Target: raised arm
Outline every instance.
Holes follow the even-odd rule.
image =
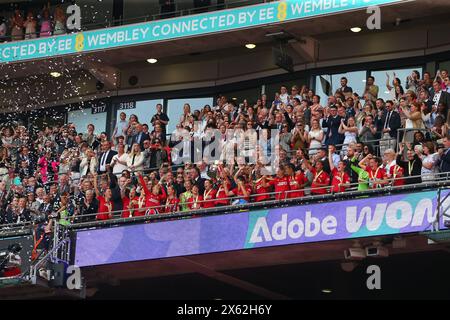
[[[139,172],[138,174],[138,178],[141,185],[144,191],[146,196],[149,196],[150,194],[150,192],[141,174]]]
[[[386,86],[389,91],[393,89],[393,88],[390,84],[390,77],[388,72],[386,72],[387,79],[386,80]]]
[[[94,172],[93,175],[93,180],[94,190],[97,197],[101,196],[100,195],[100,192],[98,188],[98,184],[97,180],[98,176],[97,173]]]
[[[369,154],[361,160],[358,164],[358,166],[362,168],[364,170],[366,170],[367,166],[366,163],[367,159],[368,159],[373,155]]]
[[[330,170],[331,171],[333,171],[335,168],[334,164],[331,150],[329,150],[328,155],[328,159]]]

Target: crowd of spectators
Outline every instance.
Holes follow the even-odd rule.
[[[66,29],[67,14],[66,16],[66,5],[60,4],[52,7],[49,3],[40,9],[34,6],[24,9],[16,8],[9,17],[0,16],[0,42],[5,41],[16,41],[26,39],[30,39],[48,37],[54,35],[64,34],[70,30]],[[177,17],[176,11],[178,9],[174,0],[165,0],[160,3],[159,19]],[[198,13],[205,12],[211,4],[211,0],[192,0],[192,6],[191,13]],[[224,0],[218,0],[215,9],[221,9],[224,5]]]
[[[96,134],[94,125],[77,129],[73,123],[30,132],[23,126],[10,123],[4,125],[1,131],[0,162],[0,220],[3,225],[38,219],[41,223],[41,234],[50,233],[54,220],[63,225],[74,223],[186,211],[269,200],[300,199],[306,195],[319,195],[343,192],[350,189],[362,190],[434,181],[443,173],[450,172],[450,141],[448,135],[448,108],[450,104],[448,73],[442,70],[433,80],[428,72],[421,77],[416,71],[408,78],[405,92],[397,78],[387,84],[392,90],[392,100],[378,99],[378,88],[373,77],[368,77],[365,91],[358,95],[349,85],[346,78],[341,78],[341,87],[323,103],[311,88],[282,86],[272,101],[264,94],[252,105],[248,99],[238,103],[221,95],[214,105],[193,110],[185,103],[181,119],[170,119],[158,103],[154,114],[142,119],[121,113],[110,136],[106,133]],[[203,151],[213,141],[220,146],[214,160]],[[175,132],[167,132],[169,122],[176,122]],[[263,146],[260,141],[278,141]],[[193,157],[200,150],[200,160]],[[270,164],[262,159],[271,158]]]
[[[48,37],[54,35],[58,35],[66,33],[66,16],[65,9],[61,6],[57,6],[52,10],[49,5],[45,5],[38,13],[33,9],[25,11],[19,9],[15,9],[13,14],[10,18],[0,17],[0,41],[16,41],[26,39],[30,39]]]

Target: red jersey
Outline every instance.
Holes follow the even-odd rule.
[[[266,187],[263,185],[267,182],[262,179],[260,179],[260,180],[256,182],[254,189],[255,193],[257,194],[255,197],[255,202],[258,202],[267,200],[271,197],[267,194],[269,191],[268,187]]]
[[[222,185],[220,185],[216,193],[216,198],[215,205],[225,205],[225,206],[229,204],[228,195],[226,194],[224,189]],[[228,183],[227,183],[227,187],[230,188],[232,184]]]
[[[146,208],[146,197],[142,195],[141,196],[137,198],[137,202],[136,206],[137,210],[134,211],[133,216],[144,216],[146,212],[146,209],[143,208]]]
[[[203,196],[199,195],[198,196],[194,196],[188,199],[187,201],[187,205],[189,209],[194,210],[200,209],[203,208]]]
[[[397,165],[395,165],[390,167],[390,176],[394,179],[393,186],[401,186],[405,185],[405,180],[403,179],[404,175],[404,171],[403,168]]]
[[[214,199],[216,198],[216,190],[214,189],[210,189],[209,191],[205,190],[203,196],[204,203],[202,203],[202,207],[205,208],[211,208],[215,207],[215,203]]]
[[[386,179],[386,172],[384,168],[379,167],[374,171],[370,168],[369,167],[365,169],[368,172],[370,181],[377,180],[382,180]],[[384,185],[377,183],[370,183],[371,188],[380,188]]]
[[[292,199],[293,198],[297,198],[304,197],[304,186],[307,182],[308,181],[306,177],[302,171],[294,176],[289,176],[288,179],[289,184],[289,188],[291,191],[295,190],[299,190],[297,191],[288,193],[288,198]]]
[[[127,218],[136,215],[134,214],[138,212],[134,209],[138,209],[139,208],[138,204],[136,203],[133,205],[132,205],[131,209],[129,208],[130,204],[131,201],[135,201],[138,202],[139,198],[137,197],[135,197],[131,200],[127,197],[124,197],[122,200],[124,212],[123,210],[121,217],[123,218]]]
[[[274,186],[275,195],[275,199],[278,200],[282,200],[286,199],[286,193],[289,189],[289,184],[288,177],[284,177],[280,178],[279,177],[275,177],[272,181],[269,182],[270,186]]]
[[[252,192],[252,188],[248,184],[244,184],[244,187],[247,192],[249,196],[247,197],[245,197],[244,193],[241,189],[241,188],[237,186],[237,187],[230,191],[236,196],[241,198],[242,199],[247,200],[245,201],[250,202],[250,196]]]
[[[170,198],[172,199],[167,199],[166,202],[165,212],[168,213],[172,213],[178,211],[179,211],[179,202],[180,202],[178,198]]]
[[[347,189],[346,188],[345,186],[340,186],[340,184],[348,184],[350,183],[350,179],[349,175],[345,172],[341,173],[335,168],[331,171],[333,178],[331,183],[332,187],[331,189],[333,193],[343,192]]]
[[[147,208],[151,208],[160,207],[166,198],[166,193],[163,187],[161,185],[160,191],[161,189],[161,194],[155,195],[149,190],[142,177],[143,176],[139,176],[139,179],[142,186],[145,192],[145,207]],[[149,211],[149,214],[155,214],[157,210],[162,211],[161,208],[156,208],[156,211],[152,209],[152,210]]]
[[[328,192],[327,188],[324,186],[328,186],[330,183],[330,178],[328,174],[325,171],[321,170],[320,172],[316,172],[315,168],[312,170],[313,176],[313,180],[311,186],[311,193],[314,194],[320,195],[325,194],[329,193]]]
[[[97,196],[97,198],[99,202],[98,213],[96,217],[97,220],[106,220],[110,219],[109,214],[110,211],[106,204],[109,204],[111,207],[112,209],[112,203],[110,200],[108,203],[106,202],[104,197],[102,196]]]

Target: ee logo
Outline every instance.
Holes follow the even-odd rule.
[[[78,52],[83,50],[84,48],[84,37],[83,33],[78,33],[75,39],[75,50],[78,51]]]
[[[278,10],[277,20],[282,21],[286,20],[287,16],[287,9],[288,7],[286,2],[281,2],[278,6],[277,10]]]

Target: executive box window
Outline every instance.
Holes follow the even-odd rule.
[[[391,100],[395,99],[394,92],[393,90],[389,90],[386,85],[387,75],[389,75],[389,83],[391,87],[393,82],[394,76],[400,79],[401,85],[406,93],[407,90],[406,85],[408,76],[410,76],[415,69],[420,73],[420,77],[423,77],[423,67],[410,67],[412,68],[397,69],[393,69],[376,71],[372,71],[371,74],[375,79],[375,84],[379,86],[379,92],[378,97],[387,100]]]
[[[156,99],[154,100],[150,100],[131,102],[122,102],[117,104],[116,121],[119,117],[120,113],[124,112],[127,116],[127,119],[129,119],[129,116],[133,114],[137,116],[140,123],[145,123],[150,125],[150,121],[152,117],[156,112],[156,104],[163,104],[163,99]]]
[[[107,114],[106,112],[99,113],[93,114],[91,108],[85,109],[70,111],[68,113],[68,122],[75,124],[78,132],[86,132],[88,124],[93,124],[95,127],[95,134],[98,134],[106,130]]]
[[[167,114],[170,120],[168,125],[167,132],[168,133],[174,132],[176,128],[176,124],[180,122],[181,117],[183,114],[183,110],[184,104],[189,103],[192,114],[196,110],[201,110],[205,105],[214,106],[214,101],[213,97],[207,97],[205,98],[194,98],[176,99],[168,100],[167,107]]]
[[[337,74],[316,76],[315,92],[321,99],[321,105],[327,105],[328,96],[333,95],[337,89],[341,87],[340,79],[345,76],[348,80],[348,86],[352,88],[354,92],[358,93],[359,95],[363,95],[365,88],[367,71],[355,71],[353,72],[341,73]]]

